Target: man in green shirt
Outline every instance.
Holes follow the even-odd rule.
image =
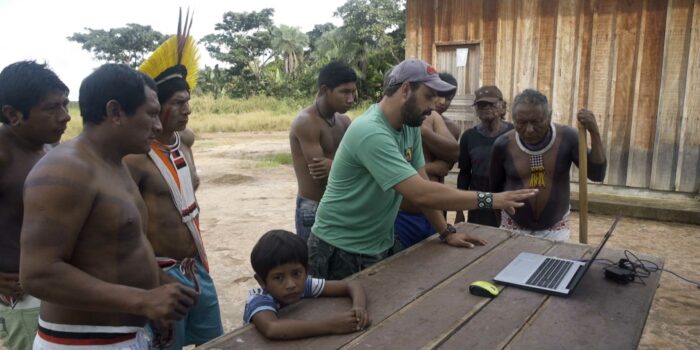
[[[341,142],[332,166],[327,187],[319,206],[309,242],[309,267],[312,275],[319,278],[342,279],[389,256],[394,245],[394,233],[393,224],[403,197],[422,208],[426,216],[438,231],[442,240],[449,245],[472,248],[474,244],[483,245],[483,241],[464,233],[458,233],[446,223],[441,210],[465,210],[479,207],[500,208],[513,212],[515,207],[523,206],[519,202],[535,194],[535,189],[498,193],[460,191],[438,183],[428,181],[424,167],[425,163],[421,144],[420,125],[433,110],[437,92],[449,91],[456,88],[441,80],[433,67],[420,60],[408,59],[396,66],[389,75],[382,100],[368,110],[352,124]]]

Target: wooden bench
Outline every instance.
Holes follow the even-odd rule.
[[[372,326],[363,332],[290,341],[270,341],[261,336],[253,326],[239,328],[202,346],[208,349],[427,349],[636,349],[640,339],[660,277],[660,272],[653,273],[641,284],[619,285],[603,279],[603,264],[594,263],[571,297],[564,298],[507,287],[494,300],[469,294],[468,285],[475,280],[490,280],[518,254],[524,251],[575,259],[585,258],[591,254],[594,247],[577,244],[552,241],[512,234],[504,230],[463,223],[458,229],[488,240],[487,246],[470,249],[451,248],[433,237],[349,278],[360,280],[367,292]],[[351,306],[348,298],[321,298],[304,300],[281,311],[279,316],[302,319],[319,319],[333,313],[347,310]],[[599,257],[616,261],[623,256],[622,250],[604,249]],[[650,256],[639,256],[655,262],[661,267],[664,259]]]

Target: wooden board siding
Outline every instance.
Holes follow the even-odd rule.
[[[678,165],[679,131],[682,110],[683,92],[686,83],[687,61],[686,50],[690,32],[690,23],[693,7],[693,0],[671,0],[669,4],[669,10],[667,14],[665,41],[660,98],[656,128],[651,179],[651,188],[659,190],[675,190],[676,169]]]
[[[495,84],[502,90],[509,106],[516,94],[526,88],[535,88],[547,95],[552,104],[554,121],[575,126],[575,115],[579,108],[589,108],[596,114],[608,159],[608,171],[604,184],[693,193],[700,191],[700,65],[700,0],[407,0],[407,56],[417,56],[436,64],[438,47],[478,45],[480,54],[478,72],[478,85]],[[459,113],[469,113],[468,109],[460,109]],[[577,180],[577,170],[571,179]]]
[[[574,84],[574,78],[576,71],[576,52],[577,38],[576,40],[578,18],[577,17],[578,0],[560,0],[558,6],[558,23],[556,27],[556,45],[554,49],[554,71],[552,92],[544,95],[550,96],[553,109],[553,120],[559,123],[570,124],[573,105],[573,91],[571,88]],[[540,83],[539,90],[545,92]]]
[[[539,0],[538,14],[539,24],[537,65],[538,67],[536,81],[536,88],[547,96],[552,96],[553,75],[556,37],[558,33],[557,18],[558,6],[559,0]]]
[[[494,1],[485,1],[483,4],[483,20],[482,31],[483,35],[482,48],[482,74],[481,76],[483,85],[492,85],[496,83],[496,57],[497,51],[496,45],[498,38],[498,2]]]
[[[589,80],[589,89],[587,106],[596,116],[604,145],[607,144],[607,133],[610,126],[610,113],[609,109],[610,103],[611,75],[611,71],[613,39],[613,28],[615,12],[617,0],[598,0],[594,6],[593,11],[593,25],[591,48],[591,65],[588,77],[580,77]],[[606,176],[605,183],[609,183]]]
[[[421,27],[420,31],[421,35],[421,58],[429,62],[432,62],[432,58],[435,38],[434,28],[435,14],[434,4],[430,1],[418,0],[421,6],[421,11],[417,14],[421,19]]]
[[[637,1],[619,1],[618,4],[615,25],[614,63],[613,75],[616,79],[612,88],[611,115],[610,128],[608,129],[607,148],[608,160],[607,179],[610,184],[626,184],[628,158],[630,143],[630,131],[632,116],[632,106],[635,84],[636,59],[629,60],[637,56],[638,38],[638,33],[643,2]]]
[[[655,122],[658,105],[662,63],[666,17],[666,12],[668,5],[668,0],[645,0],[642,15],[642,24],[640,30],[640,46],[638,50],[636,76],[636,84],[633,104],[629,154],[627,166],[627,177],[626,185],[633,187],[648,187],[650,183],[652,159],[654,146]]]
[[[696,0],[693,7],[691,32],[689,36],[688,60],[686,77],[685,96],[683,107],[679,156],[679,163],[676,182],[679,191],[688,192],[697,192],[700,187],[700,136],[700,23],[700,1]]]
[[[406,34],[405,53],[406,57],[419,57],[418,52],[420,33],[419,35],[421,16],[417,15],[420,11],[419,4],[419,0],[406,0]]]
[[[516,96],[520,92],[526,89],[536,87],[536,80],[538,68],[537,62],[538,39],[537,41],[538,27],[538,21],[537,17],[538,11],[538,3],[535,1],[519,1],[517,7],[519,14],[516,26],[515,43],[514,80],[512,96]]]
[[[519,0],[499,0],[498,17],[499,15],[498,23],[496,55],[496,84],[502,92],[506,101],[511,101],[514,96],[512,93],[513,89],[513,77],[514,55],[515,30],[517,19],[516,7]]]

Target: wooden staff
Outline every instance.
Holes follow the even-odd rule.
[[[588,210],[587,181],[587,174],[588,170],[587,157],[587,131],[581,122],[577,122],[578,127],[579,149],[579,239],[580,243],[588,244],[587,228]]]

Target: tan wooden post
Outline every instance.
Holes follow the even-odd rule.
[[[579,239],[580,243],[588,244],[587,228],[588,211],[587,180],[588,165],[587,162],[587,132],[584,126],[579,122],[577,122],[578,126],[579,146]]]

